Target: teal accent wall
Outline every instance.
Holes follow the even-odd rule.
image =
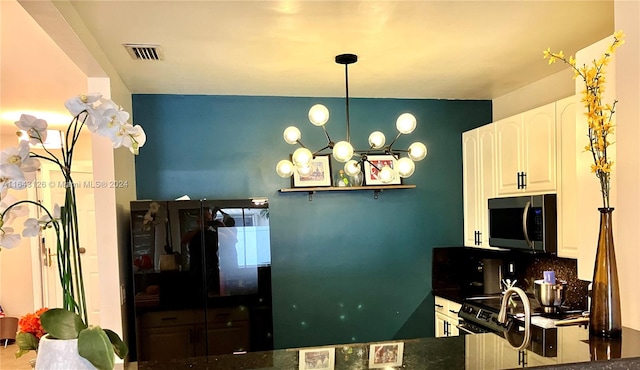
[[[327,144],[322,130],[310,124],[307,117],[309,108],[316,103],[326,104],[332,114],[326,128],[335,142],[346,138],[344,98],[148,95],[133,95],[134,122],[145,127],[147,142],[136,159],[137,199],[172,199],[188,193],[191,198],[230,199],[264,196],[269,197],[270,211],[274,328],[275,347],[281,348],[434,336],[433,299],[431,292],[431,256],[433,246],[463,245],[461,132],[492,121],[491,101],[387,99],[350,99],[351,140],[356,148],[366,148],[369,133],[375,130],[385,132],[388,142],[396,136],[395,122],[399,113],[412,112],[419,122],[414,134],[401,136],[393,147],[405,150],[414,140],[426,143],[429,153],[426,159],[416,163],[416,173],[404,182],[417,185],[416,189],[383,191],[376,201],[372,191],[316,193],[310,202],[306,193],[280,194],[277,189],[290,187],[290,179],[281,179],[275,172],[275,164],[293,152],[295,147],[285,143],[281,135],[287,126],[294,125],[301,130],[303,143],[314,151]]]

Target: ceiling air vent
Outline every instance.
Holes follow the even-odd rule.
[[[164,60],[163,52],[160,45],[150,44],[124,44],[124,45],[132,59],[137,60]]]

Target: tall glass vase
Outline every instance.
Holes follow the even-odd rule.
[[[600,227],[596,257],[595,261],[590,312],[590,323],[589,328],[592,335],[602,337],[613,338],[620,337],[622,332],[620,299],[616,260],[615,256],[612,225],[612,213],[615,208],[599,208],[600,214]]]

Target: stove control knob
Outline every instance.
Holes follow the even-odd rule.
[[[463,312],[467,313],[472,314],[474,311],[473,307],[469,306],[465,306],[464,308],[463,306]]]

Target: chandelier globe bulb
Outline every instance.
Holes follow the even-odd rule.
[[[345,141],[339,141],[334,145],[333,150],[333,157],[338,161],[344,163],[348,161],[353,157],[354,153],[354,148],[349,142]]]
[[[374,149],[380,149],[384,146],[386,139],[384,134],[380,131],[375,131],[370,134],[370,135],[368,139],[369,145]]]
[[[289,177],[293,174],[294,168],[294,166],[292,162],[288,160],[282,160],[277,163],[276,167],[276,171],[279,176],[283,178],[285,178]]]
[[[301,138],[301,133],[299,129],[297,127],[293,126],[288,126],[284,131],[283,136],[285,141],[289,144],[296,144]]]
[[[417,121],[415,117],[410,113],[402,113],[398,118],[396,122],[396,127],[399,132],[403,134],[408,134],[412,133],[415,129],[417,125]]]
[[[347,161],[344,166],[344,170],[346,174],[350,176],[354,176],[361,172],[361,167],[360,163],[355,160],[351,160]]]
[[[293,162],[296,166],[301,166],[308,165],[311,161],[313,159],[313,155],[309,149],[305,148],[299,148],[294,151],[294,152],[292,156]]]
[[[308,164],[305,165],[297,166],[297,170],[300,176],[304,177],[310,175],[312,171],[311,166]]]
[[[323,126],[328,121],[329,117],[329,110],[324,105],[320,104],[316,104],[311,107],[308,114],[311,123],[316,126]]]
[[[402,158],[401,158],[397,161],[397,165],[398,173],[400,177],[405,178],[410,177],[415,171],[415,164],[410,158],[404,157]]]
[[[409,158],[410,158],[414,161],[420,161],[424,159],[427,155],[428,151],[427,152],[427,148],[423,143],[417,142],[415,142],[409,146],[408,152]]]
[[[379,180],[383,183],[389,183],[395,179],[395,173],[393,169],[388,165],[384,165],[380,170],[378,174]]]

